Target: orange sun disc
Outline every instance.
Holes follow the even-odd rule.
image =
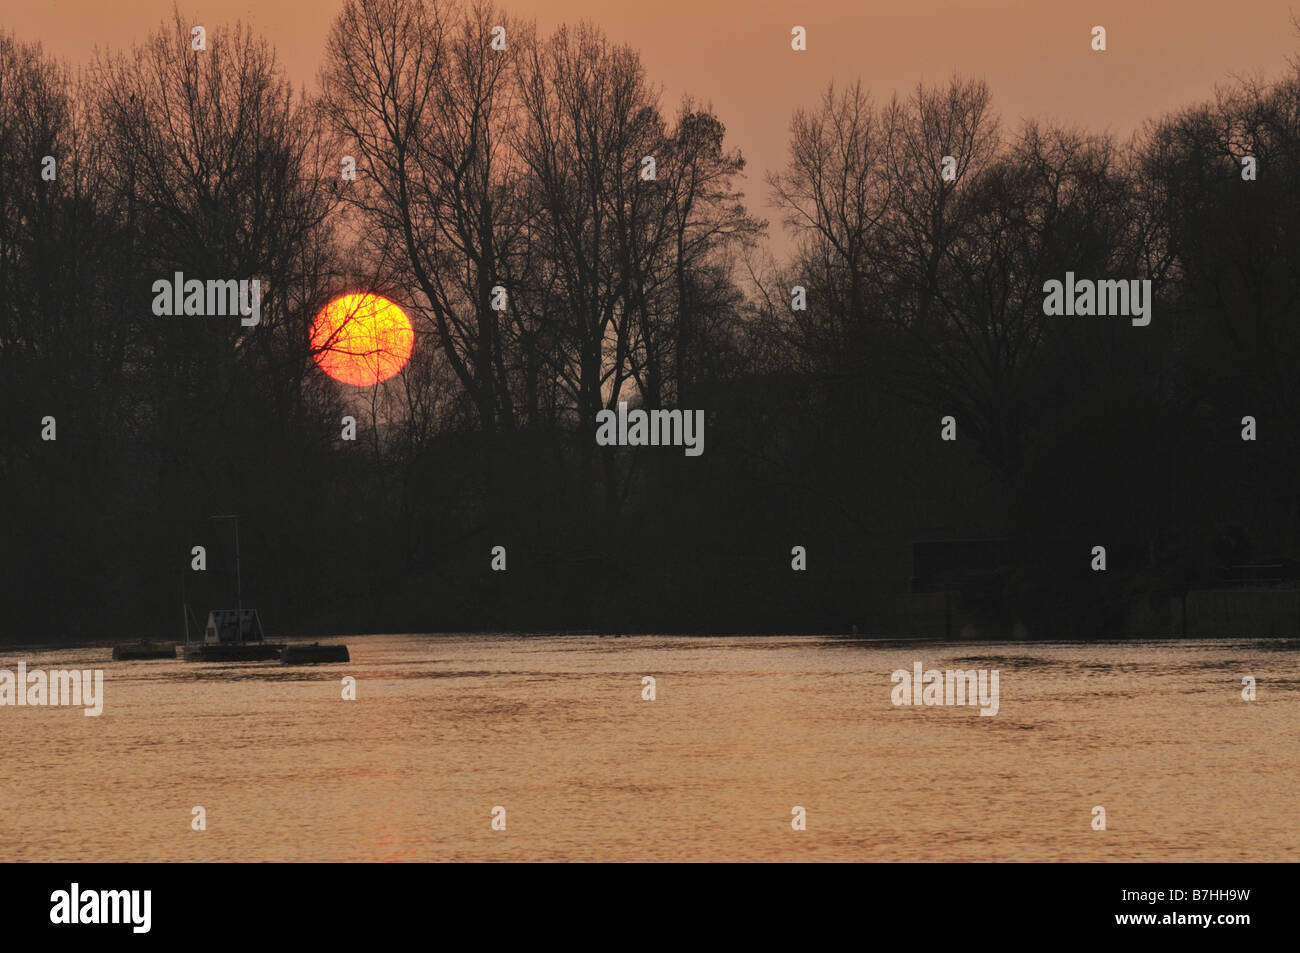
[[[413,348],[414,334],[411,322],[399,306],[384,297],[368,293],[353,293],[336,298],[323,307],[314,320],[311,337],[311,345],[315,361],[325,373],[339,381],[358,386],[369,386],[394,376],[407,364]]]

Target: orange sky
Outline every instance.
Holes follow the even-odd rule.
[[[955,71],[987,79],[1004,121],[1038,115],[1127,135],[1146,117],[1211,95],[1215,84],[1234,73],[1279,74],[1300,48],[1288,11],[1298,0],[905,0],[897,4],[860,0],[506,0],[505,8],[549,28],[562,21],[595,20],[614,38],[638,46],[653,81],[661,85],[669,112],[684,91],[712,104],[748,160],[750,208],[780,224],[767,207],[763,173],[784,163],[789,119],[794,107],[814,103],[828,81],[861,77],[880,101],[921,81],[938,82]],[[0,0],[0,25],[76,64],[86,62],[95,45],[130,45],[170,14],[173,0]],[[270,38],[293,79],[313,89],[326,31],[340,0],[191,0],[179,4],[184,17],[197,23],[242,19]],[[1107,27],[1109,51],[1100,55],[1089,50],[1089,33],[1095,23]],[[790,27],[796,23],[808,28],[809,48],[805,54],[789,50]]]

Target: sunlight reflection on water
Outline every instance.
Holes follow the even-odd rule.
[[[1300,860],[1297,723],[1300,659],[1298,643],[1260,640],[1084,644],[879,642],[812,637],[399,636],[348,637],[351,664],[285,668],[276,663],[112,662],[109,647],[0,652],[0,668],[102,667],[106,699],[99,719],[70,708],[0,708],[6,757],[0,770],[0,832],[14,860],[1242,860]],[[894,708],[889,673],[919,660],[928,668],[998,668],[1001,711],[985,718],[972,708]],[[1090,830],[1092,806],[1106,807],[1108,831]],[[357,702],[340,700],[343,675],[357,678]],[[191,807],[206,808],[208,830],[190,831]],[[807,808],[808,830],[791,831],[792,806]],[[1241,678],[1258,679],[1258,701],[1241,700]],[[657,678],[657,701],[641,700],[643,675]],[[507,808],[507,831],[489,829],[496,804]]]

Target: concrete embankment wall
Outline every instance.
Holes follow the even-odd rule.
[[[1175,620],[1182,623],[1177,634],[1189,637],[1229,637],[1300,636],[1300,589],[1218,589],[1189,591],[1185,598],[1185,614],[1180,599],[1174,599],[1173,612]]]
[[[960,593],[954,591],[938,592],[900,593],[896,601],[896,615],[902,634],[906,636],[944,640],[1016,640],[1028,637],[1027,631],[1020,625],[998,625],[979,620],[968,610]]]
[[[1300,588],[1232,589],[1191,590],[1184,596],[1173,596],[1167,603],[1140,598],[1130,607],[1121,638],[1274,637],[1300,637]],[[901,635],[937,639],[1016,639],[1034,636],[1019,626],[991,625],[975,620],[965,608],[960,593],[950,592],[900,593],[895,606]]]

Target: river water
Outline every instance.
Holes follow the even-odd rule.
[[[1166,641],[1143,643],[936,643],[808,637],[517,636],[409,635],[350,637],[351,664],[302,667],[169,661],[113,662],[108,647],[0,651],[0,669],[102,668],[104,709],[98,718],[71,707],[0,707],[0,837],[9,860],[91,861],[760,860],[874,861],[1033,860],[1300,860],[1300,642],[1269,640]],[[998,670],[999,712],[990,718],[972,707],[895,707],[890,673],[920,662],[926,667]],[[1242,700],[1242,678],[1257,682],[1257,699]],[[355,677],[355,701],[342,699],[344,675]],[[643,700],[643,676],[655,678],[655,700]],[[192,830],[195,806],[205,809],[206,830]],[[1105,809],[1106,830],[1093,830],[1095,806]],[[804,808],[806,830],[792,829],[795,807]],[[504,809],[505,830],[491,829],[497,807]]]

